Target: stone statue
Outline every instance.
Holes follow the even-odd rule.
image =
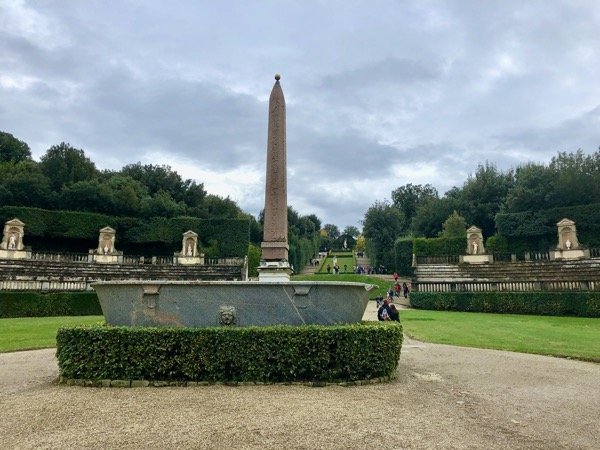
[[[15,233],[11,233],[10,237],[9,238],[8,249],[12,250],[16,249],[16,237]]]
[[[109,253],[109,249],[110,250],[108,245],[106,243],[103,249],[103,251],[105,255]]]
[[[473,254],[477,254],[478,250],[478,246],[477,242],[473,242]]]
[[[193,249],[191,244],[188,244],[187,251],[187,255],[185,256],[192,257],[193,255]]]
[[[572,244],[570,240],[568,238],[565,243],[566,249],[569,250],[571,249]]]
[[[344,249],[347,249],[347,239],[344,239],[343,246]]]

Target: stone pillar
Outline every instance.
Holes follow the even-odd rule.
[[[27,252],[23,243],[24,229],[25,224],[17,218],[15,218],[6,222],[3,231],[3,238],[0,244],[0,258],[5,259],[23,259],[27,258]]]
[[[275,77],[276,81],[269,100],[269,111],[267,153],[263,243],[261,244],[262,254],[259,270],[259,281],[289,281],[289,277],[292,271],[288,261],[288,252],[289,248],[287,240],[288,227],[287,218],[286,128],[286,107],[283,92],[279,81],[281,77],[276,73]]]
[[[198,264],[204,264],[204,254],[198,252],[197,246],[198,238],[198,234],[190,230],[183,233],[182,244],[182,251],[174,254],[177,264],[187,265]]]
[[[115,250],[116,231],[108,226],[99,230],[98,248],[93,252],[93,262],[108,264],[118,263],[123,254]]]

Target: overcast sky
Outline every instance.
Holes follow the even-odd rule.
[[[264,203],[268,98],[278,71],[287,104],[288,203],[302,214],[315,214],[325,223],[360,226],[366,209],[377,200],[390,199],[392,190],[407,183],[434,185],[440,193],[464,182],[480,163],[491,162],[503,170],[530,161],[547,163],[559,151],[595,152],[600,144],[600,1],[478,1],[250,1],[0,0],[0,129],[28,143],[36,160],[52,145],[65,141],[82,150],[102,169],[119,169],[129,163],[168,164],[184,177],[203,182],[208,193],[232,197],[244,211],[257,215]]]

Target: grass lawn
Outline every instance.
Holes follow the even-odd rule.
[[[600,318],[587,318],[519,315],[421,310],[401,310],[401,320],[406,334],[421,341],[461,346],[504,350],[572,358],[600,362]]]
[[[59,327],[66,326],[86,325],[104,322],[104,316],[69,316],[67,317],[16,318],[0,319],[0,352],[6,352],[20,350],[24,350],[56,347],[56,334]]]
[[[347,253],[343,254],[336,254],[337,259],[337,263],[340,269],[340,274],[346,273],[353,274],[353,267],[356,263],[354,257],[352,253]],[[318,271],[319,274],[327,274],[327,266],[329,265],[331,268],[331,275],[334,271],[333,254],[325,258],[322,262],[320,267]],[[346,266],[346,270],[344,270],[344,265]]]
[[[374,299],[379,295],[385,297],[387,290],[393,285],[393,281],[385,280],[381,278],[368,276],[369,275],[354,274],[352,273],[348,274],[330,275],[317,273],[319,274],[303,275],[296,275],[291,277],[291,281],[326,281],[349,282],[356,282],[375,285],[377,288],[370,291],[369,296],[370,299]]]

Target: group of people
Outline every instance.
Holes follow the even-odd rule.
[[[377,316],[379,321],[396,321],[400,322],[399,312],[395,306],[388,297],[384,300],[382,296],[376,298],[377,302],[378,308]]]

